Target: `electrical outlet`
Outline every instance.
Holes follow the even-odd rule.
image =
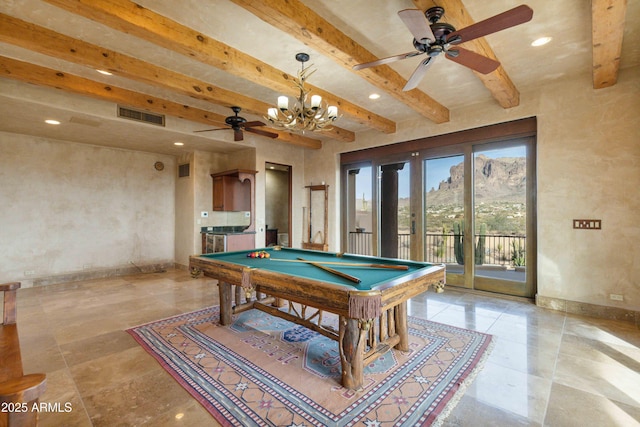
[[[616,301],[624,301],[624,296],[619,294],[610,294],[610,299]]]
[[[36,271],[34,270],[26,270],[25,272],[24,270],[24,275],[27,276],[31,276],[36,274]]]

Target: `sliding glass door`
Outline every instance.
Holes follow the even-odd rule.
[[[346,252],[365,255],[374,255],[373,234],[375,206],[373,200],[374,192],[373,168],[369,163],[358,165],[354,165],[346,169],[342,175],[346,178],[343,182],[343,205],[346,209]]]
[[[446,264],[448,285],[532,298],[536,294],[536,217],[535,134],[532,130],[533,120],[504,125],[515,130],[512,137],[496,137],[493,132],[479,132],[476,140],[451,143],[451,136],[442,137],[443,146],[426,145],[417,150],[414,142],[407,142],[407,151],[398,150],[398,146],[383,147],[379,156],[358,164],[343,163],[343,204],[347,211],[343,246],[349,252]],[[469,136],[464,132],[457,140]]]
[[[444,157],[427,158],[423,161],[424,175],[424,226],[425,230],[424,249],[424,259],[434,263],[446,263],[447,280],[449,284],[464,285],[464,253],[462,244],[464,236],[465,205],[464,201],[465,191],[464,154],[457,154]]]
[[[525,139],[498,143],[466,146],[458,154],[442,155],[436,150],[423,152],[424,186],[424,224],[425,230],[424,259],[430,262],[446,264],[448,284],[515,295],[532,297],[533,282],[527,278],[527,254],[535,253],[532,246],[535,233],[533,198],[533,159],[527,154],[533,144]]]
[[[507,143],[478,145],[473,148],[473,227],[475,235],[473,288],[521,296],[532,296],[533,282],[528,276],[534,274],[528,266],[535,265],[535,236],[534,185],[535,177],[534,160],[529,153],[532,149],[532,144],[526,140],[515,140]]]

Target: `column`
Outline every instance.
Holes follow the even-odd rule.
[[[380,231],[381,255],[383,257],[397,258],[398,254],[398,171],[403,169],[405,163],[389,164],[381,167],[380,206],[381,206]]]

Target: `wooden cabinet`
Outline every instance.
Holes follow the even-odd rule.
[[[256,171],[235,169],[234,170],[211,174],[213,181],[213,205],[212,207],[214,211],[252,211],[253,196],[255,175]]]
[[[250,191],[245,184],[241,183],[236,177],[228,176],[218,176],[213,178],[213,205],[212,207],[214,211],[246,211],[250,210]]]

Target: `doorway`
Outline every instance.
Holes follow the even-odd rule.
[[[290,247],[292,201],[291,203],[292,191],[292,177],[291,166],[287,165],[265,162],[265,247],[274,246],[275,245]]]

